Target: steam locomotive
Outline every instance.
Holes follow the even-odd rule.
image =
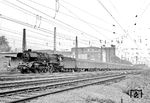
[[[93,71],[110,70],[134,70],[133,65],[125,64],[109,63],[99,62],[86,60],[82,60],[73,58],[65,57],[63,55],[59,54],[49,54],[40,52],[32,51],[30,49],[27,51],[21,52],[17,54],[17,57],[11,57],[11,61],[10,65],[18,70],[22,73],[42,73],[51,72],[49,73],[56,72],[66,72],[75,71],[73,72],[79,71],[77,72],[84,71]]]
[[[39,52],[33,51],[32,52],[30,48],[28,51],[24,51],[24,52],[17,53],[17,57],[11,57],[10,67],[16,68],[18,70],[22,73],[39,73],[43,72],[41,73],[52,72],[62,72],[63,67],[62,62],[62,57],[64,56],[57,54],[50,54]]]

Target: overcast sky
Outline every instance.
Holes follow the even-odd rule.
[[[149,6],[150,4],[149,0],[0,0],[0,14],[6,19],[0,19],[0,26],[1,28],[0,35],[5,35],[8,39],[12,48],[12,49],[17,48],[21,48],[22,44],[22,34],[23,28],[27,28],[27,39],[28,43],[26,47],[34,49],[53,49],[53,31],[54,27],[57,27],[57,50],[62,50],[69,49],[75,46],[75,37],[78,36],[79,45],[80,47],[87,46],[95,46],[99,47],[105,43],[105,39],[108,47],[111,44],[116,44],[118,48],[143,48],[143,50],[147,49],[150,45],[146,44],[149,40],[150,26],[150,10]],[[117,40],[123,41],[121,43],[117,44]],[[31,27],[24,25],[30,24]],[[142,38],[142,42],[140,42],[140,38]],[[21,21],[21,26],[18,21]],[[14,20],[10,21],[10,19],[11,18]]]

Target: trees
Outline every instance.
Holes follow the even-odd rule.
[[[11,47],[10,47],[8,42],[6,38],[4,37],[6,36],[0,36],[0,52],[9,52],[11,49]]]

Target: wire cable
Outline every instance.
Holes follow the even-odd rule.
[[[16,32],[15,32],[12,30],[4,28],[1,28],[2,32],[3,31],[9,32],[13,34],[19,34],[17,35],[20,36],[20,39],[22,37],[22,33]],[[29,38],[27,39],[32,39],[30,38],[34,39],[46,42],[46,41],[40,38],[35,37],[31,35],[26,36]],[[48,42],[49,42],[51,41],[47,41]],[[53,42],[51,42],[51,43],[52,43]],[[15,36],[16,36],[16,35],[15,35]]]
[[[81,32],[81,35],[85,35],[84,34],[90,37],[97,39],[96,37],[94,37],[87,33],[76,28],[60,20],[56,19],[55,19],[51,16],[33,7],[26,4],[26,3],[19,1],[21,0],[15,0],[22,4],[28,7],[41,13],[48,17],[49,17],[54,20],[56,20],[56,21],[61,23],[65,25],[70,28],[71,26],[71,28],[80,32]],[[49,21],[49,20],[48,19],[48,21]],[[98,39],[98,40],[99,40],[100,39]]]
[[[116,12],[119,14],[119,13],[116,7],[112,2],[111,0],[108,0]]]
[[[68,16],[74,19],[77,19],[85,23],[89,23],[87,24],[92,25],[100,29],[102,29],[108,32],[113,32],[105,28],[99,27],[99,26],[88,22],[84,20],[79,18],[80,17],[74,16],[72,16],[65,13],[62,13],[60,10],[59,13],[64,14],[62,15]],[[40,4],[32,0],[27,0],[42,7],[55,11],[55,10],[49,7],[42,4]],[[63,5],[59,3],[59,5],[63,6],[64,7]],[[68,10],[70,9],[64,8]],[[72,14],[74,15],[73,12]],[[69,10],[69,12],[70,12],[70,11]],[[107,36],[107,38],[108,38],[108,37]]]
[[[109,39],[107,36],[101,33],[96,29],[93,27],[92,27],[91,23],[88,22],[82,19],[70,10],[61,4],[60,5],[71,13],[76,16],[76,18],[86,24],[91,28],[97,32],[97,33],[102,35],[106,38]]]
[[[54,9],[47,6],[39,3],[32,0],[27,0],[29,1],[40,6],[50,10],[55,11]],[[61,13],[61,14],[72,18],[76,18],[72,16],[60,11],[59,9],[59,13]]]
[[[30,13],[30,16],[34,16],[34,17],[38,15],[32,12],[22,8],[22,7],[19,7],[18,5],[15,5],[15,4],[8,2],[7,0],[5,2],[9,3],[10,4],[12,5],[15,6],[15,9],[17,9],[18,10],[26,13],[27,12],[27,13]],[[48,19],[44,18],[42,16],[43,20],[45,20],[45,22],[51,22]],[[47,31],[45,32],[45,30],[44,30],[45,33],[49,33],[50,31],[48,32]],[[19,9],[16,8],[17,6]],[[37,28],[34,28],[34,29],[37,29]],[[81,34],[83,34],[82,32]],[[30,0],[31,1],[31,0]],[[12,6],[11,6],[12,7]],[[14,8],[14,7],[13,7]],[[52,33],[52,32],[51,33]]]
[[[100,0],[97,0],[100,4],[107,12],[113,19],[119,26],[122,30],[126,33],[126,32],[122,26],[120,24],[115,18],[109,11],[103,4]]]
[[[99,3],[107,12],[113,19],[119,26],[125,34],[126,35],[128,36],[130,40],[136,44],[137,47],[140,47],[137,45],[138,44],[134,42],[130,35],[129,36],[129,32],[128,34],[125,30],[115,18],[109,11],[103,4],[100,0],[97,0]]]
[[[69,5],[70,5],[75,8],[91,16],[95,18],[108,24],[111,24],[112,26],[112,23],[110,23],[107,21],[103,19],[92,14],[87,11],[80,8],[70,3],[63,0],[60,0],[63,2]]]

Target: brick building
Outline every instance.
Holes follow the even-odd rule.
[[[116,50],[115,45],[111,45],[111,47],[106,47],[104,46],[100,48],[98,47],[78,47],[78,59],[82,59],[91,60],[103,62],[109,62],[118,63],[129,64],[129,62],[124,60],[122,60],[118,57],[116,55]],[[75,53],[76,49],[74,48],[72,48],[71,51],[56,51],[56,53],[61,54],[67,57],[70,57],[75,58]],[[53,50],[37,50],[41,52],[45,52],[51,54],[53,53]]]
[[[110,47],[100,47],[102,48],[96,47],[78,47],[77,51],[78,49],[78,58],[81,59],[93,60],[97,61],[106,62],[113,62],[112,59],[113,58],[115,57],[115,46],[113,45]],[[75,59],[75,50],[77,49],[73,48],[71,49],[72,55]]]
[[[81,59],[93,60],[102,61],[102,53],[101,48],[97,47],[78,47],[77,51],[78,49],[78,58]],[[75,48],[72,48],[71,51],[74,58],[75,58]]]
[[[104,47],[100,48],[102,49],[102,61],[105,62],[114,62],[113,59],[115,56],[116,58],[116,52],[115,45],[111,45],[111,47]]]

